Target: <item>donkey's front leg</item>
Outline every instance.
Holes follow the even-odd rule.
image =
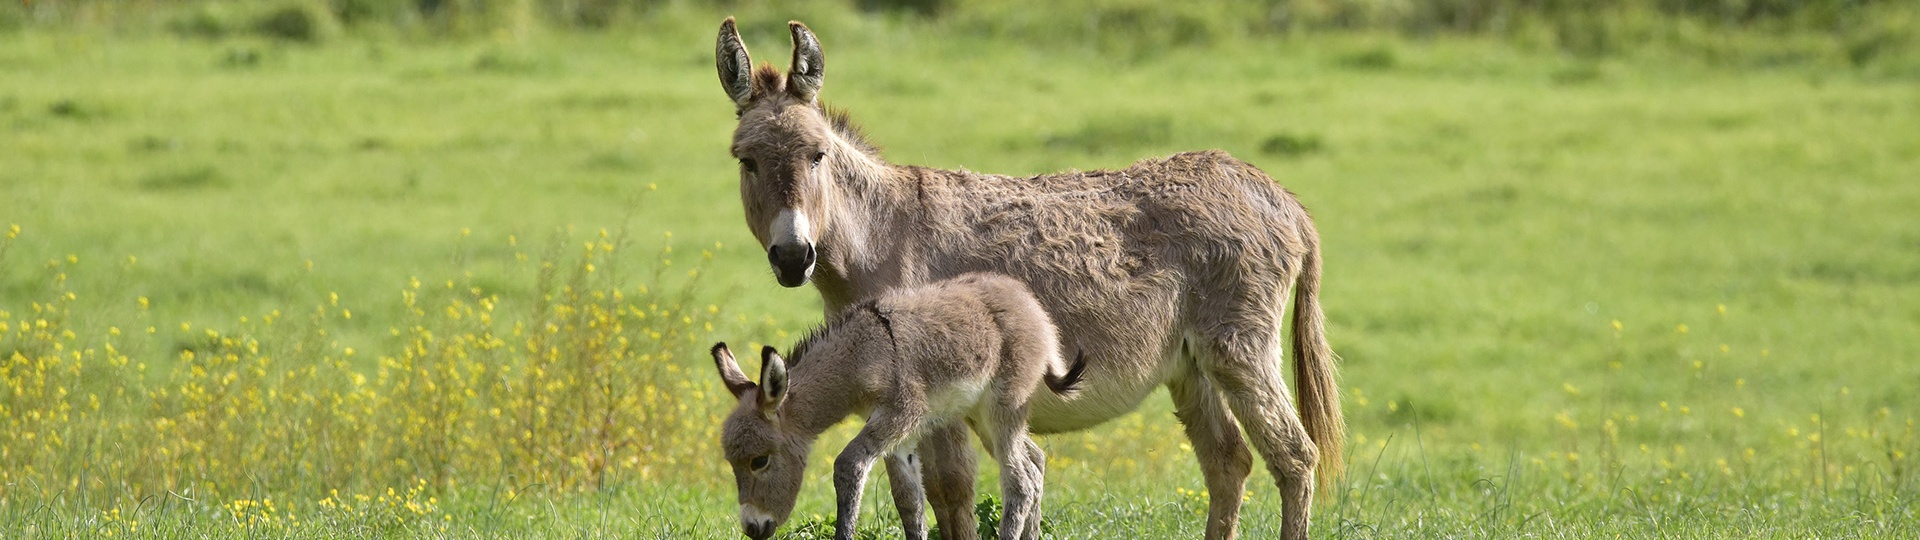
[[[925,497],[919,461],[912,449],[902,446],[887,455],[885,462],[890,482],[891,492],[902,522],[903,537],[908,540],[924,540],[927,536],[927,528],[924,505]]]
[[[835,540],[852,540],[857,529],[857,520],[862,493],[868,476],[874,463],[885,453],[904,440],[910,432],[910,424],[901,414],[875,412],[866,427],[852,439],[836,460],[834,477],[837,505],[835,531]]]

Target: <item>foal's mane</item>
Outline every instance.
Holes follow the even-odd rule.
[[[816,326],[790,348],[786,361],[789,368],[799,365],[810,348],[817,343],[828,338],[854,318],[858,314],[865,311],[873,311],[886,328],[889,338],[893,336],[890,322],[879,311],[876,301],[869,299],[844,309],[836,316]]]
[[[786,360],[789,368],[798,367],[809,348],[817,341],[823,339],[832,332],[835,325],[833,322],[824,322],[810,330],[807,335],[790,347]]]

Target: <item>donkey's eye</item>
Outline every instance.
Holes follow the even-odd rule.
[[[816,152],[812,158],[812,165],[816,167],[820,165],[824,159],[826,153],[822,152]]]
[[[739,160],[740,164],[744,171],[751,174],[757,172],[757,163],[752,158],[743,158]]]
[[[750,463],[750,469],[757,472],[766,468],[770,463],[770,457],[763,455],[752,459]]]

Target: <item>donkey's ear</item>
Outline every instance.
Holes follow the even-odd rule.
[[[765,346],[763,350],[763,361],[760,386],[759,403],[762,412],[770,418],[774,417],[779,406],[787,396],[788,389],[787,370],[785,362],[772,346]]]
[[[727,345],[723,342],[715,345],[710,351],[714,359],[720,375],[729,391],[737,398],[743,396],[746,392],[755,388],[754,384],[745,376]]]
[[[737,109],[744,109],[753,97],[753,87],[751,83],[751,61],[746,47],[738,34],[734,19],[730,16],[721,24],[716,47],[716,65],[723,88],[736,105]]]
[[[823,84],[824,66],[824,58],[821,46],[816,36],[803,24],[792,20],[789,24],[792,35],[793,47],[792,60],[788,76],[788,90],[791,95],[803,101],[811,102],[815,100]]]

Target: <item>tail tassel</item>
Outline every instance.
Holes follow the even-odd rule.
[[[1063,397],[1071,398],[1079,392],[1081,384],[1085,381],[1085,351],[1078,351],[1074,361],[1064,374],[1048,373],[1045,377],[1045,383],[1052,392]]]

